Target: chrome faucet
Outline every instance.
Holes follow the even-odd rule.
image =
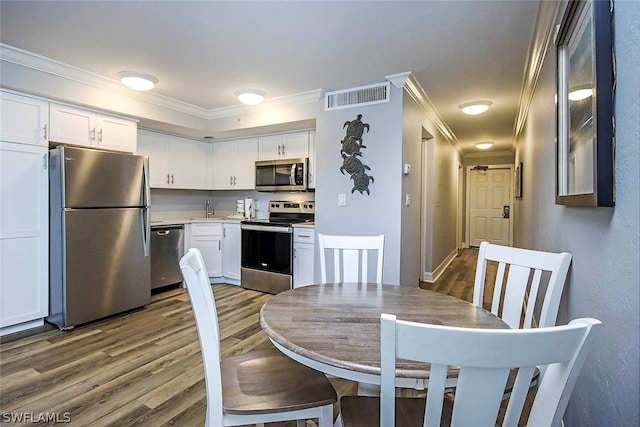
[[[210,217],[214,216],[215,212],[214,210],[210,210],[210,200],[206,200],[205,215],[206,218],[210,218]]]

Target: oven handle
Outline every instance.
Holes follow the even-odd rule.
[[[240,229],[246,230],[265,231],[272,232],[276,232],[287,233],[291,234],[293,231],[292,227],[282,226],[272,226],[258,225],[246,224],[242,224]]]

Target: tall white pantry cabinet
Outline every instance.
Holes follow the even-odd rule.
[[[41,325],[48,314],[48,253],[49,249],[48,222],[48,131],[49,105],[47,101],[7,92],[0,91],[0,336]]]

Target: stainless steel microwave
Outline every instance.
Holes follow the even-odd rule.
[[[296,159],[285,159],[258,161],[255,162],[256,169],[255,178],[255,187],[256,191],[307,191],[308,158],[298,158]]]

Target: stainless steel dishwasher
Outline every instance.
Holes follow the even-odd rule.
[[[184,225],[176,225],[166,226],[156,225],[151,227],[151,289],[155,289],[174,284],[179,283],[183,280],[179,264],[180,259],[184,253]]]

